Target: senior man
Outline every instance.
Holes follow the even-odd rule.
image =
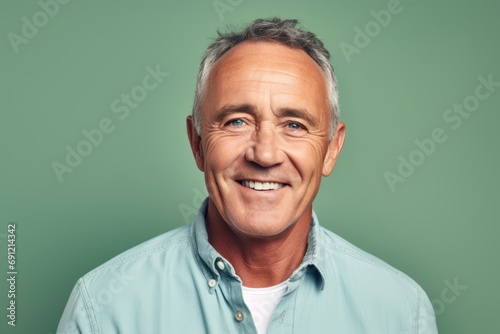
[[[437,333],[432,307],[425,293],[412,279],[320,226],[311,207],[323,177],[331,174],[344,142],[345,126],[339,119],[337,85],[328,52],[315,34],[296,28],[297,20],[272,19],[254,21],[241,32],[222,33],[207,49],[200,67],[192,116],[187,116],[187,133],[196,164],[204,174],[209,196],[202,205],[194,222],[159,236],[123,253],[82,277],[75,286],[59,325],[58,333],[378,333]]]

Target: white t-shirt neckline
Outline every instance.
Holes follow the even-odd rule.
[[[243,286],[242,287],[243,296],[245,303],[249,308],[256,327],[259,334],[266,334],[272,317],[277,306],[287,289],[287,280],[277,285],[261,288],[251,288]]]

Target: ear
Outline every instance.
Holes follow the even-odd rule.
[[[345,137],[345,124],[341,121],[337,126],[334,136],[328,144],[327,152],[324,159],[322,174],[324,176],[330,175],[333,170],[335,164],[343,146],[344,141]]]
[[[204,160],[203,151],[201,145],[201,138],[196,131],[192,117],[191,115],[186,118],[186,125],[187,133],[191,148],[196,164],[200,171],[204,172]]]

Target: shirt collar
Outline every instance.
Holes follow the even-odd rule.
[[[308,239],[308,244],[306,252],[301,264],[294,272],[291,276],[289,280],[297,279],[304,275],[306,272],[310,271],[312,275],[316,276],[320,289],[323,290],[325,282],[324,274],[322,269],[323,257],[323,251],[321,245],[321,240],[322,234],[315,211],[312,212],[311,224]],[[208,203],[208,198],[206,198],[201,205],[197,215],[194,221],[192,233],[194,241],[193,246],[195,251],[208,268],[210,273],[206,273],[213,277],[218,277],[219,273],[216,267],[216,261],[223,258],[213,247],[208,241],[208,235],[205,223],[205,219]],[[234,269],[227,260],[223,259],[229,266],[228,271],[236,277]]]

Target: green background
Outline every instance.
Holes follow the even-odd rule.
[[[145,240],[187,222],[205,189],[202,174],[196,169],[185,133],[184,117],[190,113],[199,58],[218,28],[228,24],[238,25],[258,17],[277,16],[300,19],[304,26],[320,36],[332,53],[340,89],[342,119],[347,125],[347,139],[334,173],[324,181],[314,206],[323,225],[410,275],[420,283],[436,306],[443,305],[437,317],[440,333],[499,333],[499,217],[500,157],[498,137],[500,86],[455,130],[442,119],[447,109],[473,95],[480,76],[500,82],[499,3],[495,1],[457,1],[401,0],[401,12],[392,16],[389,24],[372,34],[368,45],[349,57],[344,56],[342,42],[355,46],[356,27],[362,30],[374,19],[372,12],[388,8],[388,0],[360,1],[220,0],[228,7],[220,16],[211,0],[190,1],[72,1],[59,7],[58,12],[15,52],[7,34],[21,34],[24,16],[30,21],[42,9],[36,1],[3,1],[0,6],[1,59],[0,182],[0,236],[2,277],[0,281],[1,333],[54,333],[72,287],[80,276],[117,254]],[[95,129],[103,118],[111,119],[116,128],[75,168],[59,182],[51,166],[54,161],[64,163],[67,144],[73,148],[85,138],[81,131]],[[417,147],[414,141],[429,138],[434,128],[442,128],[448,138],[402,183],[397,183],[392,192],[384,176],[385,171],[397,172],[400,155],[407,159]],[[141,84],[147,67],[157,67],[171,74],[123,120],[110,110],[111,102]],[[6,237],[7,223],[17,222],[17,327],[7,326]],[[467,288],[455,297],[445,287],[455,279]],[[442,292],[455,301],[443,304]]]

